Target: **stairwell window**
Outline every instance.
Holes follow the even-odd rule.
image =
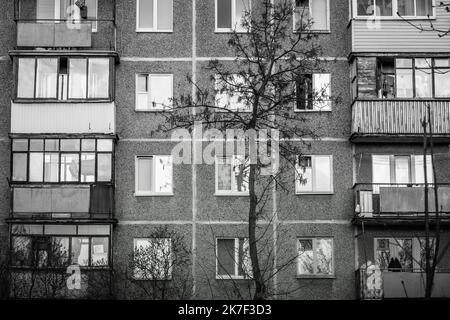
[[[134,238],[134,251],[133,260],[134,278],[138,280],[170,280],[172,276],[173,263],[172,254],[172,243],[170,238]]]
[[[248,158],[247,159],[243,156],[236,155],[231,157],[216,157],[216,195],[248,195],[249,189],[249,184],[248,177],[250,168]]]
[[[334,253],[333,238],[299,238],[297,245],[298,250],[297,265],[297,276],[302,277],[314,276],[317,277],[334,277]]]
[[[299,31],[313,31],[317,32],[323,31],[327,32],[330,31],[330,15],[329,0],[295,0],[294,17],[294,30],[298,32]]]
[[[295,182],[296,194],[306,194],[310,193],[315,194],[329,194],[333,193],[333,163],[331,155],[313,155],[309,156],[300,156],[296,165]]]
[[[156,196],[173,195],[172,160],[172,156],[152,155],[154,156],[136,156],[135,165],[135,196]]]
[[[216,241],[216,277],[219,279],[248,279],[253,277],[251,263],[249,247],[249,238],[218,238]]]
[[[172,107],[173,91],[173,74],[136,74],[136,104],[135,108],[139,111],[156,111],[167,110]]]
[[[173,32],[173,0],[137,0],[136,27],[136,32]]]
[[[296,100],[295,111],[331,111],[331,74],[327,73],[316,73],[314,74],[307,74],[300,76],[296,83]]]
[[[215,28],[215,32],[231,32],[234,30],[238,32],[248,32],[247,27],[242,23],[245,23],[245,14],[251,10],[251,0],[215,0],[215,11],[216,15],[215,20],[216,21]]]

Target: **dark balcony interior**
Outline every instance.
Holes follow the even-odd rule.
[[[425,184],[357,184],[354,186],[355,206],[355,217],[354,221],[376,222],[394,222],[423,223],[425,215]],[[446,224],[450,223],[450,184],[438,184],[438,202],[440,222]],[[434,184],[429,184],[428,193],[428,209],[430,220],[435,219],[436,210],[435,205]]]
[[[110,184],[104,184],[98,183],[89,185],[39,186],[12,186],[12,219],[27,219],[58,220],[65,220],[69,219],[76,220],[98,220],[113,219],[114,213],[114,187]]]
[[[75,49],[116,51],[116,35],[115,0],[106,2],[99,1],[98,6],[90,8],[86,6],[80,9],[75,5],[65,7],[64,0],[55,0],[54,5],[57,7],[47,6],[39,8],[36,0],[14,0],[15,7],[14,18],[17,25],[17,49],[47,48],[52,49],[61,49],[66,48]],[[72,14],[69,7],[76,7],[77,14]]]
[[[395,271],[381,270],[381,282],[376,280],[377,284],[375,286],[373,276],[370,271],[366,273],[366,269],[361,268],[356,271],[356,285],[357,295],[361,300],[376,299],[395,299],[408,298],[419,299],[425,297],[425,279],[426,275],[423,270],[411,270],[407,271],[397,270]],[[436,270],[432,294],[431,298],[450,298],[450,288],[447,283],[450,283],[450,270]],[[378,285],[381,289],[375,289]]]

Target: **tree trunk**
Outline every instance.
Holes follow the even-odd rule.
[[[252,267],[253,279],[255,286],[254,300],[265,300],[267,293],[267,289],[263,277],[261,273],[257,249],[256,234],[257,218],[257,197],[255,191],[255,186],[256,164],[250,164],[249,181],[249,190],[250,202],[248,222],[249,244],[249,248]]]
[[[424,180],[425,184],[424,193],[424,204],[425,226],[425,255],[426,263],[425,261],[426,266],[425,271],[426,275],[426,279],[425,298],[427,299],[431,297],[430,282],[430,265],[429,261],[430,257],[429,236],[429,223],[428,188],[428,181],[426,165],[427,141],[427,119],[426,115],[422,124],[424,132],[423,139],[423,152]]]

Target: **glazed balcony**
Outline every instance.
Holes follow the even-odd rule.
[[[399,224],[406,223],[410,224],[413,223],[423,224],[425,213],[425,184],[357,184],[354,186],[355,206],[355,215],[354,222],[375,223],[395,223]],[[441,224],[450,222],[450,184],[438,184],[438,205],[440,209]],[[435,216],[434,184],[429,184],[428,193],[428,205],[430,216],[433,220]]]
[[[35,0],[15,0],[15,12],[14,17],[17,27],[16,50],[41,48],[52,49],[101,50],[116,51],[116,34],[115,1],[110,1],[99,4],[97,0],[86,1],[82,9],[76,5],[66,5],[65,0],[51,0],[44,2],[39,2]]]
[[[365,269],[361,268],[356,271],[356,278],[357,290],[360,299],[383,299],[416,298],[424,298],[425,294],[425,280],[426,274],[421,270],[413,270],[405,271],[399,270],[399,272],[383,270],[381,272],[381,290],[377,291],[369,289],[366,285],[370,271],[368,275]],[[435,274],[434,284],[432,292],[432,298],[450,298],[450,288],[447,283],[450,283],[450,270],[437,270]]]
[[[430,106],[433,135],[437,140],[450,141],[450,100],[401,100],[397,99],[385,100],[358,100],[354,101],[352,109],[352,141],[356,142],[375,141],[387,142],[401,139],[405,141],[422,140],[423,132],[422,121],[427,113],[427,107]]]
[[[12,185],[11,189],[12,197],[11,219],[17,219],[46,220],[65,219],[86,220],[113,219],[114,197],[114,187],[110,184],[99,184],[81,185]]]

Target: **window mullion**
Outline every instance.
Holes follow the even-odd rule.
[[[235,260],[235,274],[233,275],[238,276],[239,274],[239,243],[240,239],[239,238],[235,238],[235,254],[234,252]]]
[[[316,248],[316,240],[314,237],[312,240],[313,259],[313,273],[314,275],[317,274],[317,265]]]
[[[147,103],[147,108],[150,109],[151,109],[152,105],[152,96],[151,79],[152,75],[151,74],[147,74],[146,77],[146,82],[147,98],[148,96]]]

